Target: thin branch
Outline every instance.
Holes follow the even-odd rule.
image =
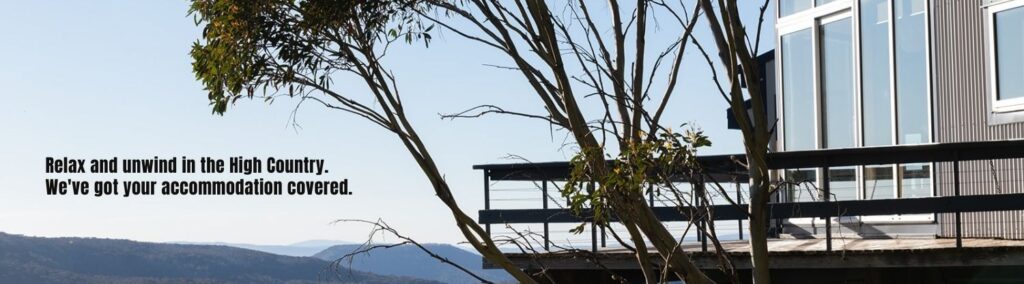
[[[348,259],[351,268],[351,263],[356,255],[367,254],[374,249],[386,249],[406,245],[413,245],[428,255],[444,264],[449,265],[470,276],[483,283],[495,283],[488,280],[466,268],[430,250],[411,238],[401,234],[395,229],[379,218],[376,222],[358,219],[338,219],[331,224],[344,223],[358,223],[367,224],[373,226],[368,240],[351,252],[346,254],[331,263],[332,265]],[[378,234],[388,233],[404,241],[392,244],[381,245],[372,243],[372,238]]]

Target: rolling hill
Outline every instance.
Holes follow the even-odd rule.
[[[349,244],[348,242],[328,240],[311,240],[285,245],[265,245],[236,243],[214,242],[170,242],[176,244],[201,245],[211,245],[235,247],[281,255],[301,257],[310,257],[323,250],[334,245]]]
[[[413,245],[404,245],[396,247],[375,249],[367,254],[357,255],[351,263],[352,269],[380,274],[411,277],[449,283],[479,283],[479,281],[451,266],[440,262]],[[448,244],[424,244],[429,250],[454,262],[493,282],[514,283],[514,279],[502,270],[482,269],[482,256]],[[328,261],[333,261],[358,249],[358,244],[333,246],[313,256]],[[349,261],[342,261],[341,264],[348,266]]]
[[[317,258],[284,256],[226,246],[149,243],[124,240],[85,238],[44,238],[0,233],[0,278],[5,283],[243,283],[317,283],[322,278],[334,283],[438,283],[409,277],[387,276],[347,269],[339,273],[338,277],[326,278],[318,277],[329,263]]]

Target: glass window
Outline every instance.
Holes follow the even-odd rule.
[[[914,144],[930,142],[929,133],[928,98],[926,77],[928,73],[927,66],[924,7],[923,0],[897,0],[893,3],[895,18],[895,47],[897,126],[898,133],[897,144]]]
[[[853,63],[852,22],[850,18],[847,18],[823,24],[820,29],[820,46],[821,94],[823,106],[824,148],[850,148],[855,146],[854,110],[855,102],[853,92]],[[831,200],[857,200],[857,186],[856,171],[854,167],[828,169]]]
[[[779,16],[782,17],[790,15],[811,8],[812,4],[812,0],[779,0]]]
[[[834,201],[851,200],[857,200],[857,188],[856,167],[843,167],[841,168],[833,168],[829,169],[829,182],[830,186],[829,190],[831,194],[830,199]]]
[[[816,148],[815,139],[815,111],[813,95],[813,69],[811,32],[809,28],[781,36],[782,60],[782,85],[784,117],[784,141],[786,150],[810,150]]]
[[[930,164],[924,163],[919,163],[915,164],[900,165],[901,188],[902,190],[900,198],[907,198],[928,197],[932,195],[931,193]]]
[[[893,176],[893,168],[890,164],[886,166],[865,166],[864,173],[864,188],[865,190],[864,199],[890,199],[896,197],[895,192],[895,186]]]
[[[1024,6],[1020,6],[994,13],[994,27],[996,82],[996,100],[1004,100],[1024,97],[1024,51],[1024,15]]]
[[[796,170],[788,170],[785,172],[785,176],[789,197],[789,202],[809,202],[818,201],[820,198],[820,193],[816,186],[816,170],[812,169],[798,169]]]
[[[821,89],[823,102],[824,148],[850,148],[855,146],[854,108],[856,103],[853,93],[853,75],[852,24],[850,17],[822,25],[820,41]]]
[[[779,0],[779,15],[784,16],[808,10],[800,16],[787,18],[778,25],[785,31],[778,39],[781,59],[780,98],[782,109],[782,150],[787,151],[930,143],[931,129],[927,28],[925,0],[854,0],[860,4],[846,7],[833,0]],[[791,182],[806,181],[828,177],[832,200],[908,198],[932,196],[932,163],[855,166],[822,169],[791,169],[783,172],[783,178]],[[1024,90],[1024,47],[1024,5],[994,9],[992,22],[1000,36],[1014,38],[998,43],[1018,52],[1003,56],[1014,65],[999,69],[999,74],[1014,77],[1014,90]],[[791,201],[822,200],[822,193],[806,183],[802,186],[790,185],[786,191]],[[1013,95],[1024,101],[1024,92]],[[1016,0],[1012,2],[1024,4],[1023,0]]]
[[[862,0],[860,14],[861,73],[862,119],[862,137],[864,146],[884,146],[893,145],[893,115],[890,70],[891,63],[889,55],[890,46],[889,33],[889,0]],[[893,165],[864,166],[864,199],[890,199],[896,197],[896,188]]]
[[[929,107],[926,77],[928,73],[926,48],[927,44],[925,34],[924,0],[896,0],[893,4],[895,19],[894,25],[895,33],[896,88],[897,114],[897,144],[917,144],[930,142],[929,129],[930,125],[928,111]],[[908,164],[899,166],[901,197],[906,198],[930,196],[931,190],[930,168],[929,164]]]
[[[865,146],[877,146],[892,145],[893,141],[892,124],[892,96],[890,92],[890,75],[888,13],[888,0],[864,0],[861,5],[860,17],[861,53],[861,70],[863,133],[863,142]]]

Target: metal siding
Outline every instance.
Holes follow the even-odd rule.
[[[989,107],[987,103],[989,97],[986,73],[986,11],[981,7],[984,1],[942,0],[933,0],[931,20],[934,111],[935,142],[956,142],[1012,139],[1024,137],[1024,123],[988,125]],[[1018,193],[1024,192],[1024,160],[1020,159],[964,162],[960,166],[961,195],[981,194]],[[970,213],[962,215],[963,236],[967,237],[1024,239],[1024,211],[1008,211],[1004,212]],[[936,194],[942,196],[954,196],[952,163],[937,163],[936,168]],[[949,214],[940,214],[940,236],[951,237],[955,235],[953,216]]]

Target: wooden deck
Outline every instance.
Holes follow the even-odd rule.
[[[1024,266],[1024,240],[972,239],[963,239],[963,248],[957,248],[954,239],[917,238],[893,239],[851,239],[835,238],[833,242],[833,251],[826,251],[825,239],[773,239],[768,241],[771,269],[867,268],[955,267],[1010,266]],[[552,252],[534,256],[522,254],[507,254],[511,259],[523,268],[533,269],[543,267],[550,269],[598,269],[602,266],[612,269],[636,269],[635,256],[625,249],[603,249],[594,257],[564,252]],[[749,244],[745,241],[728,241],[722,243],[736,269],[750,269]],[[704,269],[717,269],[719,262],[710,243],[708,252],[703,252],[699,243],[686,243],[683,249],[691,253],[691,258]]]
[[[836,238],[832,240],[833,251],[857,251],[861,252],[882,251],[909,251],[956,248],[956,240],[951,238],[918,238],[886,239]],[[826,252],[826,240],[821,238],[814,239],[772,239],[768,241],[770,254],[810,254]],[[1024,240],[976,239],[965,239],[963,241],[963,248],[1019,248],[1024,249]],[[745,241],[727,241],[721,243],[726,252],[746,254],[750,251],[749,243]],[[687,251],[700,252],[701,248],[700,244],[685,244],[683,248]],[[714,251],[714,247],[709,243],[709,251]]]

